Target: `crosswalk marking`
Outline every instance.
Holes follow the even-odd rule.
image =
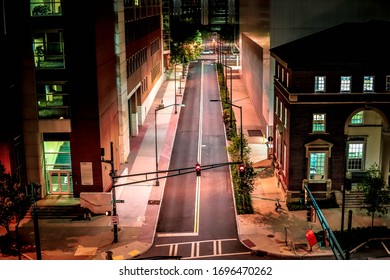
[[[196,241],[184,242],[173,243],[161,244],[155,245],[155,247],[168,247],[169,251],[168,252],[169,256],[178,256],[179,246],[190,245],[190,252],[189,256],[182,256],[183,259],[206,258],[204,257],[223,256],[236,255],[249,254],[250,251],[234,253],[223,253],[223,242],[233,241],[237,241],[236,237],[229,239],[207,240]],[[208,254],[202,255],[200,247],[204,243],[212,243],[212,255]]]

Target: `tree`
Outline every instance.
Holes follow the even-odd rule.
[[[14,177],[9,174],[5,173],[5,169],[3,165],[0,160],[0,225],[6,229],[6,239],[11,240],[10,230],[10,226],[11,222],[15,221],[16,237],[18,241],[18,230],[19,224],[24,217],[30,209],[32,205],[31,197],[26,194],[26,188],[19,183]]]
[[[379,213],[383,215],[388,213],[387,205],[390,203],[390,193],[381,173],[378,164],[374,162],[370,167],[365,176],[363,182],[358,189],[364,193],[364,204],[361,208],[367,210],[367,215],[371,215],[372,219],[372,223],[371,228],[374,224],[375,213]]]
[[[244,137],[242,142],[243,148],[243,159],[242,159],[245,170],[242,174],[237,166],[232,166],[231,170],[234,188],[236,204],[237,212],[239,214],[252,214],[253,210],[251,198],[251,194],[254,188],[256,173],[253,168],[252,163],[250,159],[250,154],[251,150],[245,138]],[[231,143],[228,147],[228,150],[231,160],[235,162],[241,162],[241,139],[240,135],[236,133],[231,139]]]
[[[196,59],[200,56],[202,49],[202,33],[197,29],[195,25],[187,21],[174,18],[171,25],[172,42],[171,43],[171,61],[173,64],[182,63],[187,64],[191,61]]]

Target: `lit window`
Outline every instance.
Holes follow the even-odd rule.
[[[310,180],[324,180],[326,177],[326,166],[327,156],[326,152],[310,152],[309,171],[309,176]]]
[[[386,78],[386,91],[390,91],[390,75],[387,75]]]
[[[276,95],[275,104],[275,112],[277,116],[279,112],[279,111],[278,107],[279,109],[279,100],[277,96]]]
[[[40,16],[51,16],[55,15],[59,16],[62,14],[61,1],[62,0],[45,0],[41,1],[35,0],[30,0],[30,15],[35,17]]]
[[[312,128],[312,132],[325,132],[325,114],[313,114],[313,121]]]
[[[287,71],[286,85],[287,89],[289,86],[289,74]]]
[[[342,76],[341,79],[341,86],[340,91],[343,92],[351,92],[351,76]]]
[[[347,166],[347,170],[352,171],[363,171],[364,169],[364,147],[365,145],[363,141],[359,142],[355,141],[353,142],[349,142],[348,145]]]
[[[283,104],[284,103],[280,102],[279,107],[280,111],[279,109],[279,118],[282,122],[283,110]]]
[[[58,83],[48,82],[46,83],[38,83],[36,86],[37,97],[38,113],[38,119],[70,119],[70,104],[68,87],[67,83]]]
[[[315,92],[325,92],[325,76],[315,76]]]
[[[364,117],[363,112],[363,111],[361,111],[357,113],[352,117],[351,122],[351,124],[355,125],[359,125],[363,124]]]
[[[284,113],[284,126],[287,127],[287,108],[285,108]]]
[[[363,87],[363,92],[373,92],[374,90],[374,76],[364,76]]]
[[[33,37],[33,47],[35,67],[38,68],[65,68],[65,59],[64,48],[63,31],[61,30],[46,31],[48,32],[35,33]]]

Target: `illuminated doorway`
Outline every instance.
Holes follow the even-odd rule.
[[[49,185],[50,193],[53,194],[70,194],[70,172],[68,171],[49,171]]]
[[[66,194],[73,194],[72,175],[71,156],[70,145],[70,141],[45,141],[44,144],[45,166],[46,174],[46,190],[48,194],[53,194],[57,195]]]

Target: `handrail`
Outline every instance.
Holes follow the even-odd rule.
[[[337,240],[323,214],[307,185],[304,185],[304,188],[310,198],[320,223],[323,229],[327,234],[327,236],[329,240],[329,244],[331,248],[336,259],[341,260],[339,259],[344,260],[346,259],[346,255]]]

